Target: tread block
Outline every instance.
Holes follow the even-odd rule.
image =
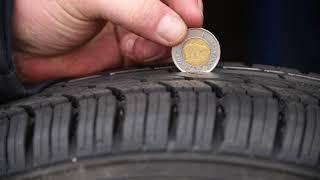
[[[121,143],[121,149],[124,151],[136,151],[142,148],[144,139],[144,131],[147,102],[147,95],[141,92],[139,93],[129,93],[125,94],[125,101],[124,110],[125,112],[121,135],[122,140]]]
[[[147,93],[152,92],[163,92],[166,90],[165,87],[159,84],[151,82],[142,82],[138,83],[132,83],[134,84],[129,83],[123,84],[111,85],[104,87],[107,88],[114,89],[117,91],[121,92],[122,94],[131,93],[139,93],[143,92]]]
[[[237,83],[235,86],[235,83],[220,81],[215,81],[211,80],[209,81],[205,81],[211,86],[212,86],[215,91],[217,91],[218,94],[220,94],[220,96],[227,94],[240,94],[245,95],[247,90],[245,84],[243,83]]]
[[[51,107],[49,106],[43,106],[45,107],[37,108],[35,111],[34,125],[33,146],[33,166],[37,166],[45,164],[49,162],[50,158],[50,139],[51,123],[53,115],[53,111]]]
[[[225,74],[221,72],[222,73],[211,73],[193,74],[182,72],[178,72],[180,73],[175,73],[178,75],[182,77],[197,80],[207,80],[224,81],[236,82],[239,83],[244,82],[244,79],[238,76],[239,75],[231,74]]]
[[[53,109],[53,116],[51,132],[51,147],[52,159],[50,159],[54,162],[58,161],[62,161],[68,158],[70,146],[69,136],[70,132],[69,132],[71,124],[71,118],[72,106],[70,102],[63,102],[63,103],[55,105]]]
[[[168,73],[168,71],[164,70],[158,70],[160,71],[150,74],[150,72],[135,73],[130,76],[133,79],[143,80],[154,81],[172,80],[181,80],[185,79],[183,77],[179,76],[175,73]]]
[[[79,103],[79,114],[77,120],[78,121],[77,128],[77,155],[79,156],[83,156],[90,155],[94,150],[93,151],[94,143],[93,141],[94,137],[94,127],[96,111],[97,108],[96,99],[92,98],[86,98],[79,100],[78,105]]]
[[[125,112],[123,121],[120,125],[122,128],[120,135],[122,139],[121,142],[121,147],[123,150],[136,151],[143,147],[147,150],[158,150],[166,148],[168,137],[168,131],[171,103],[170,93],[166,91],[165,86],[152,82],[142,82],[140,83],[111,85],[107,87],[113,89],[122,95],[125,100],[123,107]],[[143,76],[139,74],[139,77],[143,79]]]
[[[28,126],[28,117],[27,113],[22,110],[18,112],[10,117],[10,121],[7,145],[8,161],[8,172],[15,172],[23,170],[26,168],[26,147],[25,149]]]
[[[197,112],[195,128],[194,141],[194,146],[195,150],[204,151],[208,151],[211,149],[213,138],[213,134],[215,127],[215,119],[216,115],[217,99],[215,93],[209,92],[200,92],[198,95],[198,108]]]
[[[184,150],[188,149],[192,146],[193,138],[193,127],[195,122],[196,104],[196,94],[192,92],[178,92],[179,100],[177,105],[178,111],[178,116],[176,120],[176,127],[174,149],[177,150]]]
[[[299,70],[291,68],[283,67],[277,67],[269,65],[254,64],[253,67],[258,68],[265,70],[269,70],[278,71],[284,73],[296,73],[300,74],[301,72]]]
[[[295,101],[296,102],[301,102],[304,104],[312,104],[316,105],[318,104],[318,100],[312,96],[303,92],[303,91],[298,90],[294,89],[284,88],[273,87],[269,87],[271,91],[273,91],[279,98],[285,100],[283,101],[291,102]]]
[[[171,144],[171,149],[179,151],[186,150],[194,146],[195,149],[200,150],[208,150],[211,146],[212,139],[214,127],[215,113],[215,104],[216,102],[214,93],[212,91],[211,87],[204,83],[199,81],[193,80],[189,81],[185,80],[183,81],[173,81],[161,82],[165,85],[177,96],[177,116],[174,120],[173,126],[174,130],[174,140]],[[198,103],[209,105],[202,109],[198,109]],[[204,125],[210,125],[206,128],[205,126],[206,132],[199,132],[204,129]],[[209,98],[206,102],[204,98]]]
[[[148,94],[148,107],[146,127],[145,132],[145,144],[146,150],[162,150],[166,149],[168,141],[168,133],[170,114],[171,104],[171,100],[170,93],[166,92],[160,92],[162,93],[155,92]]]
[[[222,101],[225,106],[227,115],[226,120],[226,127],[225,134],[227,139],[222,147],[223,151],[234,153],[252,153],[258,156],[272,156],[273,148],[277,126],[279,112],[279,108],[277,100],[273,99],[271,91],[257,84],[241,83],[235,83],[219,81],[205,81],[211,86],[225,96]],[[237,134],[238,131],[243,134]],[[234,139],[237,137],[243,139]],[[233,113],[232,117],[229,116]]]
[[[278,122],[279,112],[279,105],[278,101],[272,98],[260,97],[255,97],[253,100],[253,117],[254,121],[252,121],[251,133],[249,143],[249,149],[248,147],[249,152],[255,155],[265,157],[270,157],[274,149],[274,146]]]
[[[224,69],[224,73],[230,74],[243,75],[247,77],[260,77],[267,78],[278,79],[280,78],[279,75],[271,73],[269,73],[262,71],[252,71],[236,69]]]
[[[257,84],[239,83],[228,82],[222,81],[215,81],[211,80],[205,82],[207,83],[215,89],[221,95],[225,94],[230,94],[247,95],[245,94],[252,96],[267,96],[271,97],[272,96],[272,92]]]
[[[299,77],[289,76],[287,75],[283,77],[293,84],[292,88],[293,87],[294,87],[298,90],[303,91],[301,92],[307,93],[313,96],[319,100],[320,100],[320,81],[313,80]]]
[[[310,79],[294,76],[286,75],[282,76],[288,81],[290,81],[297,89],[313,91],[319,91],[320,87],[320,79],[316,78],[312,79]],[[316,79],[318,80],[315,80]]]
[[[102,154],[105,153],[109,153],[112,151],[113,141],[113,133],[114,123],[116,112],[116,105],[117,101],[115,97],[113,95],[107,94],[109,95],[103,95],[98,98],[97,103],[98,107],[97,112],[95,130],[95,146],[96,153]]]
[[[252,119],[252,102],[250,97],[245,95],[239,95],[241,96],[233,95],[228,95],[223,98],[223,104],[225,111],[226,116],[225,119],[225,123],[224,139],[220,148],[221,152],[236,153],[245,153],[249,142],[248,138],[250,134],[250,127]]]
[[[3,116],[4,117],[0,117],[0,176],[6,174],[7,170],[7,136],[9,125],[9,121],[7,117]]]
[[[310,94],[320,100],[320,89],[317,91],[303,91]]]
[[[284,131],[284,135],[281,150],[279,154],[279,158],[282,160],[295,162],[298,161],[299,156],[304,133],[304,125],[306,120],[305,115],[305,110],[304,106],[300,103],[296,102],[290,102],[292,103],[288,103],[285,112],[285,117],[286,127]]]
[[[105,123],[102,121],[108,121],[105,119],[103,119],[104,114],[109,112],[104,112],[106,100],[100,99],[107,96],[115,99],[113,96],[111,91],[107,89],[94,89],[77,89],[73,91],[68,92],[67,96],[68,96],[75,101],[77,105],[78,115],[76,118],[76,153],[77,156],[82,157],[88,156],[92,154],[99,153],[107,152],[111,151],[105,146],[110,146],[111,141],[107,142],[108,144],[104,144],[108,139],[114,137],[101,137],[104,135],[110,135],[110,130],[108,134],[104,134],[101,130],[96,132],[97,124],[102,125]],[[100,143],[95,143],[97,139]],[[99,105],[103,105],[100,108]],[[95,134],[99,132],[101,134]],[[112,109],[113,107],[109,107]]]
[[[194,80],[177,80],[175,81],[162,81],[161,83],[167,87],[172,91],[177,92],[192,92],[207,91],[211,91],[211,87],[206,84],[200,81]]]
[[[300,161],[302,163],[309,165],[316,165],[319,159],[320,153],[320,108],[316,106],[312,105],[308,105],[306,109],[306,122],[303,143],[301,144]]]
[[[247,80],[255,84],[258,84],[262,86],[274,87],[283,88],[289,88],[294,85],[294,83],[281,79],[267,78],[252,76],[248,77],[246,77]]]

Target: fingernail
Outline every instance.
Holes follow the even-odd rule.
[[[169,45],[173,45],[177,43],[183,39],[186,34],[187,29],[186,25],[182,20],[182,19],[177,16],[171,15],[165,15],[160,21],[157,28],[157,33],[161,39],[162,39]]]
[[[203,3],[203,0],[197,0],[198,2],[198,6],[201,11],[202,13],[204,9]]]

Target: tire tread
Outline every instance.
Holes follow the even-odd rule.
[[[289,76],[299,71],[290,70],[281,74],[264,71],[270,66],[255,66],[255,70],[225,68],[221,67],[215,73],[194,75],[176,72],[171,66],[146,72],[137,70],[105,74],[91,79],[62,82],[63,87],[57,84],[41,93],[32,97],[9,103],[0,108],[0,177],[28,171],[56,163],[62,163],[74,158],[88,158],[100,155],[106,155],[122,153],[169,152],[199,152],[237,156],[274,161],[280,164],[299,166],[303,168],[318,169],[320,164],[320,121],[319,80],[314,83],[310,80],[302,82],[301,77]],[[311,85],[304,89],[301,83]],[[278,71],[286,71],[282,68],[273,68]]]

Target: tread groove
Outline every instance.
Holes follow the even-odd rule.
[[[70,156],[75,156],[77,152],[77,133],[79,110],[79,102],[73,97],[69,95],[65,95],[63,96],[67,98],[71,105],[71,112],[70,125],[68,129],[68,140],[70,144],[69,147],[68,152]]]
[[[9,135],[9,131],[10,127],[9,118],[7,115],[3,115],[1,118],[0,116],[0,176],[1,176],[7,173],[8,159],[8,155],[7,140]],[[1,116],[1,112],[0,115]]]
[[[144,110],[146,114],[144,115],[143,122],[143,131],[142,138],[143,136],[142,142],[142,146],[144,151],[146,148],[147,141],[146,143],[147,129],[148,118],[149,110],[149,105],[150,101],[149,99],[150,97],[148,93],[146,93],[146,103],[145,110]],[[157,105],[157,111],[158,109],[158,103]]]
[[[34,166],[33,165],[35,161],[34,150],[34,145],[35,125],[35,111],[30,107],[26,106],[22,106],[23,109],[25,110],[26,114],[25,120],[27,121],[26,124],[25,131],[23,149],[21,145],[22,150],[18,150],[21,151],[25,151],[25,153],[24,157],[18,157],[20,158],[24,158],[24,165],[25,167],[32,166]],[[19,137],[17,137],[17,134],[20,133],[18,129],[18,128],[17,129],[16,127],[15,138],[22,138],[20,137],[24,135],[19,135]],[[16,149],[18,148],[16,147],[15,147]]]
[[[92,146],[92,150],[94,153],[97,152],[96,147],[97,142],[96,141],[97,137],[96,139],[96,132],[97,132],[96,130],[97,122],[99,107],[99,99],[95,96],[94,95],[95,104],[95,108],[96,106],[94,113],[94,118],[93,127],[92,131],[93,129],[92,142],[93,142]]]

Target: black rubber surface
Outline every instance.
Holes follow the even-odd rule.
[[[173,66],[131,69],[105,73],[101,75],[67,81],[54,85],[38,95],[3,105],[0,109],[0,178],[5,179],[133,179],[236,179],[254,180],[259,179],[295,180],[310,179],[320,179],[320,76],[316,74],[303,74],[296,70],[257,65],[250,67],[239,64],[221,64],[219,68],[208,74],[190,74],[178,72]]]

